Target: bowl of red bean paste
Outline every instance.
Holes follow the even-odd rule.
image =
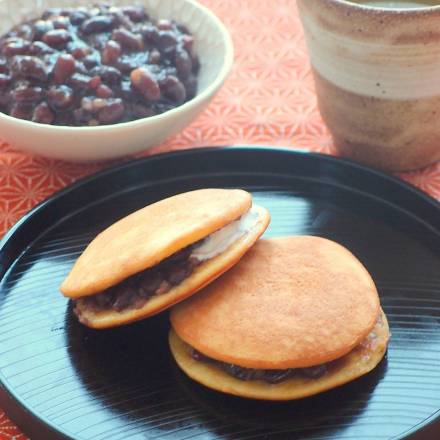
[[[30,14],[0,35],[0,131],[9,135],[7,141],[20,147],[43,155],[73,160],[96,160],[117,157],[147,148],[161,141],[186,125],[202,110],[221,86],[232,65],[232,44],[225,28],[212,13],[192,0],[164,0],[158,4],[160,11],[154,10],[147,0],[144,4],[98,4],[91,6],[45,8],[39,13]],[[30,133],[22,133],[26,126],[46,135],[39,141]],[[82,141],[90,143],[88,150]],[[69,129],[72,139],[66,137]],[[71,145],[73,139],[78,146]],[[179,12],[184,16],[179,20]],[[106,148],[106,140],[111,144]]]

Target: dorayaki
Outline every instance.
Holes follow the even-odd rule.
[[[219,391],[248,398],[271,400],[291,400],[313,395],[349,382],[371,371],[384,356],[389,338],[388,324],[380,305],[378,294],[372,278],[358,259],[343,246],[324,238],[308,236],[296,236],[259,240],[237,264],[216,281],[191,298],[173,308],[170,315],[172,327],[169,338],[172,353],[177,363],[186,374],[199,383]]]
[[[126,324],[155,314],[192,295],[234,265],[257,240],[267,227],[270,220],[269,212],[262,207],[253,205],[251,193],[236,189],[201,189],[173,196],[150,205],[131,214],[112,225],[99,234],[87,247],[77,260],[60,289],[63,294],[73,300],[75,313],[83,324],[93,328],[106,328]]]

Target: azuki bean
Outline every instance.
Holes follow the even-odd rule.
[[[15,76],[25,78],[34,79],[42,81],[46,81],[48,75],[46,66],[43,61],[38,58],[34,56],[15,56],[12,60],[11,66],[11,70]]]
[[[180,77],[184,79],[188,77],[191,73],[192,69],[192,61],[189,55],[186,50],[180,48],[176,50],[175,57],[175,64]]]
[[[68,29],[70,24],[70,21],[68,17],[66,16],[60,16],[51,20],[55,29]]]
[[[103,84],[101,84],[96,90],[96,95],[100,98],[109,98],[113,96],[113,91],[107,86]]]
[[[130,76],[132,84],[147,100],[154,101],[160,99],[160,95],[161,95],[159,86],[156,80],[148,69],[143,67],[141,67],[132,71]]]
[[[90,16],[86,12],[82,11],[75,11],[70,14],[70,22],[74,25],[79,25]]]
[[[113,24],[113,20],[111,16],[98,15],[94,17],[90,18],[83,22],[81,26],[81,31],[85,34],[97,33],[109,30]]]
[[[91,69],[100,64],[100,57],[99,52],[96,51],[91,53],[82,59],[83,64],[89,69]]]
[[[63,85],[59,86],[52,86],[48,91],[47,95],[49,104],[52,108],[57,109],[64,109],[68,107],[73,103],[74,97],[72,89],[70,87]]]
[[[159,37],[158,44],[161,50],[165,52],[170,52],[174,50],[175,50],[177,43],[177,39],[173,32],[169,31],[160,31],[159,33]]]
[[[50,124],[52,123],[54,119],[54,115],[52,111],[46,102],[42,102],[37,106],[35,107],[32,118],[32,121],[35,122],[46,124]]]
[[[160,52],[157,49],[153,48],[149,55],[148,62],[151,64],[157,64],[160,62],[161,56]]]
[[[184,101],[186,97],[186,91],[184,86],[178,78],[174,76],[169,76],[160,82],[160,89],[164,96],[177,103],[180,103]]]
[[[91,75],[97,75],[101,77],[103,82],[109,85],[116,85],[120,83],[122,76],[120,71],[114,67],[110,66],[102,65],[103,66],[98,66],[92,69],[90,72]]]
[[[72,38],[70,34],[67,30],[63,29],[55,29],[47,32],[43,35],[42,40],[47,44],[52,47],[61,47],[68,43]]]
[[[101,87],[102,81],[100,76],[95,76],[91,78],[88,84],[89,88],[94,89],[99,89],[97,88]]]
[[[136,23],[142,21],[148,20],[148,16],[144,8],[137,6],[127,6],[121,8],[123,14],[128,16],[131,21]]]
[[[9,57],[16,55],[21,55],[28,54],[29,52],[30,47],[30,43],[19,38],[15,39],[13,39],[5,44],[2,49],[3,54]]]
[[[0,74],[0,89],[5,88],[11,83],[11,79],[12,79],[10,75],[4,74]]]
[[[45,20],[39,20],[34,23],[33,27],[34,31],[33,38],[34,40],[38,40],[42,38],[44,34],[48,32],[49,31],[54,29],[53,23],[51,21]]]
[[[100,110],[98,116],[98,120],[102,123],[106,124],[113,123],[121,119],[124,113],[125,108],[123,103],[121,99],[116,99],[110,102]]]
[[[75,73],[70,77],[68,81],[69,85],[70,86],[77,89],[87,89],[89,88],[90,80],[93,79],[89,76],[78,73]]]
[[[157,28],[161,30],[167,30],[165,31],[172,30],[173,26],[171,21],[167,19],[159,19],[157,23]]]
[[[72,55],[64,54],[59,56],[54,66],[53,71],[54,79],[56,83],[60,84],[66,81],[75,71],[75,60]]]
[[[73,57],[77,59],[81,59],[85,57],[91,53],[92,49],[88,46],[78,46],[77,43],[73,43],[72,47],[68,47],[68,50]]]
[[[41,41],[35,41],[30,45],[29,52],[30,55],[39,55],[50,54],[55,52],[55,50],[43,42]]]
[[[42,95],[42,87],[31,87],[22,85],[16,88],[11,92],[11,96],[14,101],[19,102],[35,102],[41,99]]]
[[[12,107],[10,111],[10,115],[17,118],[29,120],[31,118],[32,106],[27,103],[20,103],[16,102]]]
[[[153,109],[142,104],[134,104],[132,107],[132,112],[139,118],[143,118],[153,116],[155,113]]]
[[[111,36],[113,40],[118,42],[121,46],[127,49],[139,51],[143,49],[143,40],[141,35],[133,33],[125,29],[121,28],[113,31]]]
[[[6,59],[0,56],[0,73],[3,73],[7,71],[8,70],[7,66],[7,62]]]
[[[109,40],[103,50],[101,55],[101,59],[104,64],[114,64],[119,58],[121,54],[121,47],[119,43],[113,40]]]

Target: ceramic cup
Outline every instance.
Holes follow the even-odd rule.
[[[420,168],[440,159],[440,6],[427,6],[418,8],[398,9],[379,8],[342,0],[298,0],[297,2],[306,37],[315,81],[319,107],[323,118],[332,133],[336,148],[340,154],[366,164],[387,170],[407,170]]]

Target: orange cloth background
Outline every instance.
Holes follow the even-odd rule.
[[[314,152],[332,153],[332,141],[317,109],[313,82],[310,71],[305,43],[294,0],[275,0],[269,1],[247,0],[201,0],[221,18],[231,32],[235,47],[235,63],[233,71],[224,87],[206,111],[192,124],[181,133],[159,146],[139,155],[143,156],[173,150],[211,145],[252,144],[307,148]],[[53,193],[81,177],[115,164],[116,162],[84,165],[68,163],[25,154],[0,141],[0,237],[27,211]],[[440,200],[440,162],[421,171],[401,174],[400,176]],[[0,410],[0,440],[22,440],[26,438]]]

